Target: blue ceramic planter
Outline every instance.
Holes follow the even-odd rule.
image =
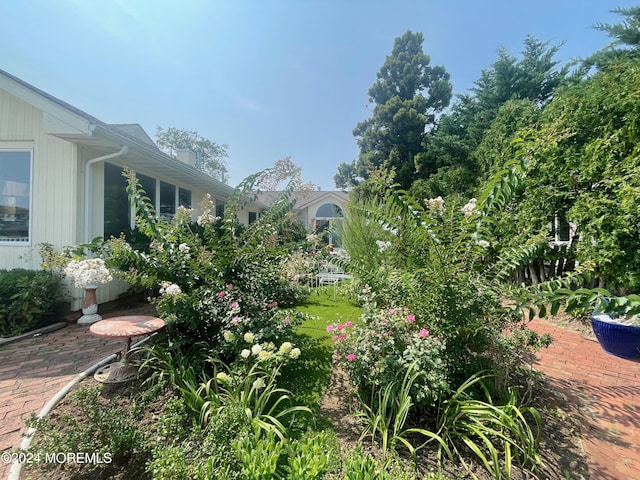
[[[599,314],[591,316],[591,324],[598,341],[604,351],[616,356],[627,359],[632,359],[640,356],[640,326],[626,325],[605,321],[609,315]]]

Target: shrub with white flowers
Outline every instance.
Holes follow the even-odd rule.
[[[81,260],[73,260],[64,269],[65,274],[74,279],[74,285],[78,288],[84,288],[90,285],[104,284],[110,282],[113,278],[110,271],[106,266],[104,260],[100,258],[89,258]]]
[[[293,189],[285,191],[282,198],[248,227],[237,223],[237,214],[253,194],[251,177],[231,194],[226,205],[224,218],[217,217],[215,203],[212,195],[205,195],[196,212],[181,208],[171,220],[158,218],[133,172],[127,172],[130,195],[137,212],[136,225],[140,236],[148,239],[147,248],[136,249],[121,239],[109,241],[104,253],[110,265],[118,265],[118,275],[133,285],[159,290],[160,295],[157,299],[157,312],[165,321],[167,334],[175,345],[190,345],[196,342],[206,342],[219,348],[219,353],[224,361],[231,362],[246,348],[250,350],[254,344],[263,345],[271,341],[281,343],[300,320],[296,314],[284,311],[283,307],[291,306],[309,296],[309,288],[300,280],[313,266],[313,261],[302,254],[297,247],[303,244],[285,244],[281,234],[286,230]],[[245,334],[254,339],[248,346],[241,343]]]

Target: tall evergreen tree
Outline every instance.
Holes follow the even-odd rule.
[[[618,8],[611,11],[624,17],[621,23],[612,24],[604,23],[600,23],[596,24],[595,28],[608,34],[612,41],[607,47],[595,53],[585,61],[586,68],[593,66],[601,68],[623,57],[636,57],[640,48],[640,6],[626,8]]]
[[[377,79],[369,90],[369,101],[374,105],[372,117],[359,123],[353,131],[360,149],[359,157],[355,163],[355,175],[361,178],[367,178],[372,170],[383,165],[396,170],[398,182],[407,189],[413,180],[415,169],[414,156],[421,151],[423,138],[426,131],[434,125],[436,115],[448,106],[451,96],[450,76],[442,66],[430,66],[430,57],[421,49],[424,39],[422,34],[408,31],[404,35],[395,39],[392,53],[388,56],[377,75]],[[339,168],[336,181],[347,182],[354,171],[342,165]],[[345,187],[348,185],[342,184],[336,186]]]

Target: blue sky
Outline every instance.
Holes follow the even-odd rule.
[[[367,93],[396,38],[408,29],[425,34],[424,52],[431,56],[432,65],[443,65],[451,75],[454,93],[464,93],[495,59],[500,45],[516,56],[522,49],[524,36],[530,33],[545,41],[564,44],[556,58],[562,62],[588,55],[608,44],[607,35],[592,28],[595,23],[620,21],[610,10],[639,4],[638,0],[181,0],[13,0],[0,2],[0,68],[108,123],[139,123],[154,138],[156,126],[190,129],[218,143],[229,145],[227,161],[232,184],[288,155],[303,168],[303,178],[325,189],[334,189],[333,177],[340,163],[355,160],[358,151],[352,128],[371,114]]]

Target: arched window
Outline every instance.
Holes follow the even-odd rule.
[[[314,228],[315,226],[316,233],[329,232],[327,240],[336,247],[340,247],[341,245],[339,224],[342,222],[343,214],[341,207],[333,203],[325,203],[317,209]]]
[[[317,211],[316,218],[339,218],[343,217],[343,213],[341,208],[337,205],[332,203],[326,203],[321,206]]]

